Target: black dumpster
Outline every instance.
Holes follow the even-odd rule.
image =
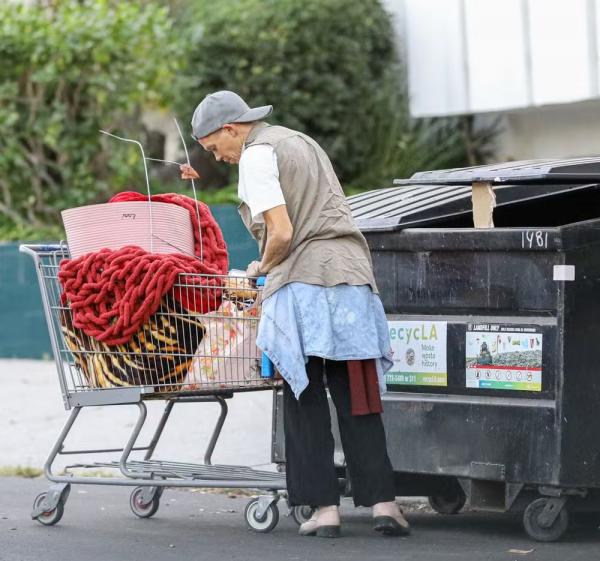
[[[537,540],[551,541],[560,538],[572,517],[597,523],[600,519],[600,442],[597,417],[600,407],[600,217],[600,159],[589,158],[580,160],[523,162],[417,174],[393,187],[349,198],[355,217],[371,248],[375,274],[388,318],[395,363],[387,378],[388,392],[384,397],[384,416],[390,456],[397,475],[398,495],[428,496],[432,507],[440,513],[454,514],[468,501],[471,509],[500,512],[520,511],[527,533]]]

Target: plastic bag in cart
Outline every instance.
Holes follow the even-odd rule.
[[[186,391],[209,389],[235,389],[269,385],[268,381],[261,377],[260,368],[261,351],[256,347],[259,307],[256,301],[248,305],[241,305],[233,299],[225,298],[217,311],[201,315],[205,331],[205,335],[194,356],[182,389]]]

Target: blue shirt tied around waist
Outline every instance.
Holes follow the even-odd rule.
[[[386,392],[385,374],[393,364],[389,333],[385,313],[379,296],[373,293],[368,285],[354,286],[343,284],[329,287],[293,282],[282,287],[264,301],[257,336],[257,346],[266,354],[288,383],[297,399],[308,384],[305,365],[310,355],[338,361],[376,359],[380,391]]]

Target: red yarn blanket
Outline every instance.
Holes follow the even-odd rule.
[[[127,246],[117,250],[104,249],[84,255],[76,259],[66,259],[61,262],[58,276],[63,288],[62,302],[69,304],[73,315],[73,325],[98,340],[110,345],[125,344],[158,309],[162,298],[179,279],[178,285],[174,289],[175,296],[185,308],[200,313],[204,313],[215,310],[221,303],[220,279],[213,277],[202,277],[198,275],[222,275],[228,272],[228,257],[226,245],[220,229],[206,204],[176,193],[151,196],[152,201],[176,204],[189,211],[195,236],[195,251],[197,258],[181,254],[153,254],[135,246]],[[108,202],[142,201],[147,200],[146,196],[136,192],[121,192]],[[200,239],[197,211],[200,217],[202,236],[202,260],[200,260]]]

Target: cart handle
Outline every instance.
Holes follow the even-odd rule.
[[[66,249],[64,244],[21,244],[19,247],[19,252],[34,255],[32,254],[60,251]]]

